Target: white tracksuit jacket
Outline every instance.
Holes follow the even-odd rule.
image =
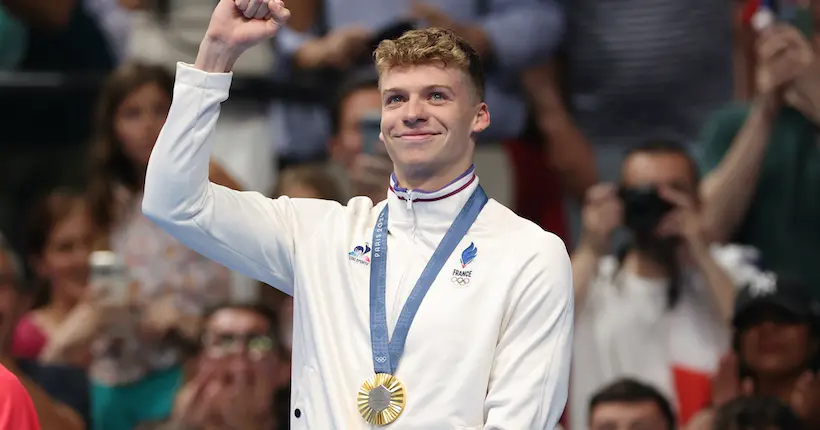
[[[220,111],[220,103],[227,100],[232,74],[209,74],[179,63],[171,110],[149,162],[143,204],[145,214],[187,246],[237,271],[260,280],[294,296],[293,369],[291,415],[292,429],[331,430],[370,429],[356,410],[358,387],[373,374],[369,321],[369,247],[376,219],[384,204],[390,205],[386,294],[388,326],[391,333],[404,302],[441,238],[479,181],[470,171],[445,188],[431,193],[403,190],[394,183],[385,201],[375,205],[366,197],[355,197],[346,205],[313,199],[267,198],[257,192],[237,192],[208,182],[210,139]],[[573,293],[570,261],[564,243],[554,235],[521,218],[494,200],[490,200],[440,273],[423,302],[412,325],[396,374],[408,390],[406,410],[389,428],[395,430],[483,429],[506,430],[554,429],[567,400],[573,317]],[[472,242],[478,250],[474,260],[463,268],[459,256]]]

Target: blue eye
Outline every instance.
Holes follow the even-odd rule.
[[[395,96],[390,96],[387,100],[387,104],[393,103],[397,103],[402,101],[403,100],[401,96],[397,95],[393,95]]]
[[[440,101],[445,99],[444,95],[442,93],[438,92],[433,92],[435,93],[431,93],[430,98],[433,100]]]

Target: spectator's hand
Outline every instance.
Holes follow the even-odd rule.
[[[764,96],[770,96],[778,93],[795,80],[814,61],[814,55],[811,45],[797,29],[789,25],[777,25],[773,28],[764,30],[761,34],[757,47],[758,63],[756,75],[756,84],[758,92]]]
[[[617,193],[617,185],[610,183],[601,183],[593,186],[587,191],[584,206],[582,210],[582,230],[580,242],[585,245],[590,247],[601,256],[609,250],[610,238],[613,232],[623,221],[623,204]]]
[[[798,110],[816,123],[820,123],[820,59],[816,59],[800,73],[791,85],[787,87],[784,93],[784,101],[789,105]]]
[[[353,187],[354,194],[368,196],[375,202],[383,200],[385,195],[390,176],[393,170],[393,164],[387,156],[383,156],[364,154],[358,154],[355,158],[349,170],[350,179]]]
[[[671,187],[660,187],[659,193],[662,198],[673,206],[673,210],[668,213],[660,222],[655,233],[660,237],[680,237],[685,241],[691,252],[696,253],[708,252],[708,242],[699,209],[691,195]]]
[[[173,329],[178,327],[182,319],[182,315],[174,303],[173,296],[169,294],[157,300],[151,302],[143,309],[142,318],[140,325],[140,332],[151,339],[160,339]]]
[[[182,387],[176,398],[172,418],[173,423],[193,428],[204,428],[211,423],[217,402],[225,388],[223,382],[225,370],[219,361],[205,359],[200,361],[196,376]]]
[[[817,406],[820,405],[820,376],[811,372],[805,372],[798,380],[794,388],[789,400],[790,405],[797,415],[803,419],[812,428],[816,428],[820,423],[820,411]]]
[[[366,29],[359,27],[347,27],[334,30],[321,38],[310,40],[303,44],[295,54],[294,59],[298,67],[305,69],[312,69],[326,67],[330,67],[342,70],[349,67],[355,63],[367,49],[370,42],[371,33]]]
[[[712,395],[713,409],[718,409],[729,402],[741,396],[752,396],[754,389],[751,377],[741,381],[740,376],[738,358],[734,353],[729,353],[720,358],[718,369],[712,383]]]
[[[265,430],[271,428],[272,414],[272,405],[274,390],[274,366],[271,357],[267,357],[261,360],[252,362],[249,369],[242,366],[229,370],[231,376],[224,389],[224,395],[219,405],[219,410],[223,421],[229,429],[244,430]]]
[[[89,358],[89,346],[95,337],[107,327],[118,324],[121,319],[127,317],[127,306],[112,304],[107,299],[109,291],[105,290],[95,291],[89,286],[86,295],[69,313],[66,318],[51,337],[41,353],[40,359],[47,363],[67,363],[84,366]]]

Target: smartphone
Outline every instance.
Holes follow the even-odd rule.
[[[115,305],[123,305],[127,304],[128,298],[128,287],[130,283],[130,278],[126,266],[120,257],[115,253],[111,251],[96,251],[91,253],[89,258],[90,272],[90,285],[94,293],[101,293],[104,303]]]
[[[360,132],[363,140],[362,143],[362,153],[369,155],[382,156],[386,155],[384,144],[379,137],[381,129],[380,130],[381,116],[380,112],[372,112],[365,115],[359,123]]]

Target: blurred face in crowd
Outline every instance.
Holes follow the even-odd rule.
[[[486,104],[477,99],[475,90],[468,75],[459,69],[435,64],[395,67],[383,72],[380,78],[382,99],[381,138],[386,144],[388,153],[399,171],[403,171],[410,175],[426,175],[440,172],[457,167],[466,169],[471,163],[474,145],[472,136],[488,127],[490,119]]]
[[[143,168],[147,165],[152,150],[167,116],[171,101],[171,96],[156,84],[152,83],[141,86],[126,97],[117,109],[114,119],[114,128],[117,138],[122,145],[125,153],[134,164]]]
[[[10,341],[10,335],[19,315],[24,307],[23,296],[20,295],[15,286],[15,274],[10,258],[4,253],[0,251],[0,355],[6,351]]]
[[[271,331],[271,327],[265,317],[254,311],[248,309],[234,308],[225,308],[217,311],[208,319],[203,337],[204,351],[205,356],[222,360],[236,372],[250,372],[255,363],[269,362],[272,367],[279,364]]]
[[[785,311],[775,307],[765,307],[749,311],[750,315],[741,322],[740,353],[743,361],[752,372],[776,376],[787,376],[801,372],[805,369],[808,359],[816,353],[818,346],[816,339],[812,339],[809,325],[803,321]]]
[[[78,203],[71,211],[54,225],[48,236],[40,257],[36,258],[33,264],[39,278],[47,280],[53,295],[62,295],[71,300],[79,301],[85,293],[89,274],[89,255],[91,250],[92,232],[89,215],[84,205]]]
[[[629,156],[622,164],[622,185],[629,188],[653,186],[658,188],[667,186],[687,193],[696,196],[697,182],[693,174],[689,160],[681,154],[670,152],[638,152]]]
[[[320,192],[312,187],[306,184],[300,183],[293,183],[288,186],[283,188],[282,194],[290,197],[291,198],[310,198],[321,199],[322,197]]]
[[[346,167],[350,167],[354,159],[363,149],[363,137],[361,129],[362,120],[371,113],[379,113],[381,108],[381,97],[378,87],[361,88],[353,91],[342,100],[339,107],[339,128],[331,143],[331,155],[333,159]]]
[[[596,405],[591,412],[590,419],[590,430],[671,430],[662,412],[654,401],[648,401],[624,402],[607,402]]]

